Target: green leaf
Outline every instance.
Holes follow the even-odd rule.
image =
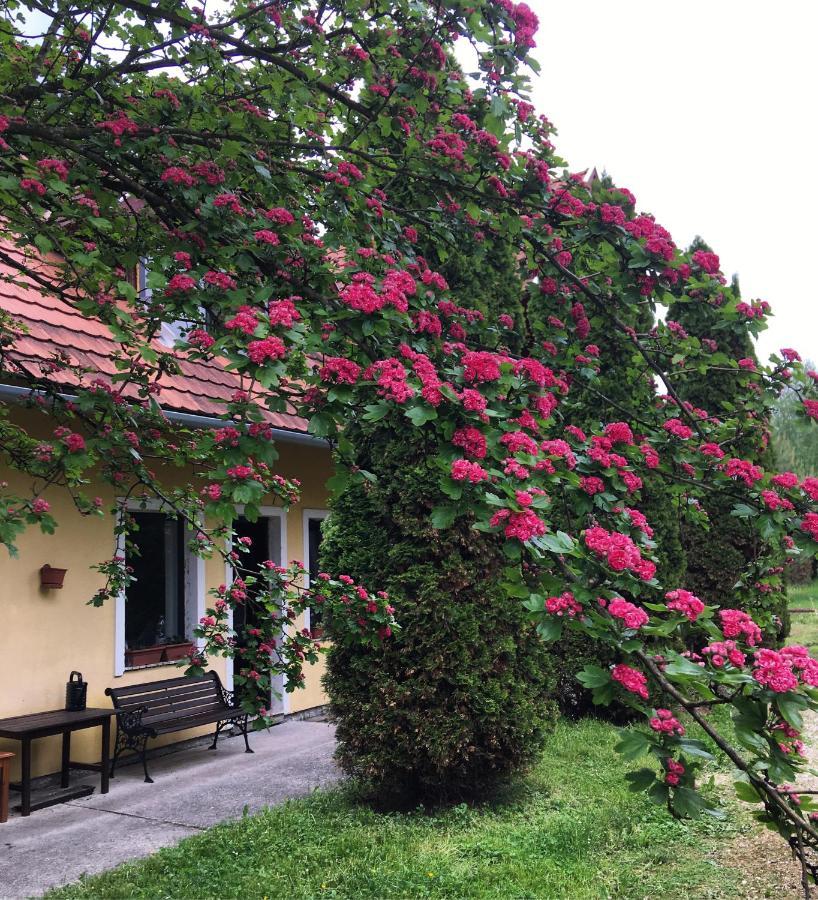
[[[745,504],[739,503],[734,506],[731,512],[731,516],[743,518],[750,518],[758,516],[758,512],[751,507]]]
[[[714,760],[713,756],[707,749],[705,744],[701,741],[690,738],[678,738],[677,745],[682,751],[686,755],[699,757],[708,760]]]
[[[431,407],[421,405],[408,408],[405,412],[406,417],[409,418],[416,427],[420,427],[427,422],[438,418],[437,410]]]
[[[641,757],[649,751],[651,744],[649,737],[643,732],[637,729],[622,729],[619,733],[621,739],[614,749],[626,759],[632,760]]]
[[[436,529],[441,530],[450,527],[457,517],[461,510],[460,507],[452,505],[442,505],[434,508],[431,513],[430,519],[432,526]]]
[[[643,768],[625,775],[626,779],[629,783],[629,791],[636,792],[647,790],[656,780],[656,772],[648,768]]]
[[[335,429],[335,421],[333,417],[327,413],[319,412],[311,418],[308,427],[308,432],[317,436],[326,436],[332,434]]]
[[[762,798],[751,784],[745,781],[738,780],[733,783],[737,797],[745,802],[752,803],[756,803],[760,802]]]
[[[803,726],[801,711],[807,707],[808,703],[807,699],[800,695],[790,692],[776,696],[775,703],[782,716],[788,724],[800,731]]]
[[[544,641],[549,642],[559,639],[561,637],[564,625],[564,619],[560,617],[549,616],[538,623],[536,629],[538,634]]]
[[[391,408],[390,404],[382,401],[375,404],[370,404],[364,407],[366,411],[362,418],[366,421],[373,422],[379,421],[388,414]]]
[[[577,680],[587,688],[594,688],[609,683],[610,679],[610,671],[594,665],[586,665],[577,675]]]

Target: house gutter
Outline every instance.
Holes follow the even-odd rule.
[[[228,424],[230,420],[163,409],[163,413],[168,419],[193,428],[220,428]],[[272,427],[270,432],[273,439],[280,442],[301,445],[320,446],[326,448],[330,445],[327,440],[311,434]],[[48,396],[45,392],[18,386],[0,383],[0,400],[15,402],[23,402],[34,396]],[[67,401],[76,401],[78,396],[60,392],[58,396]]]

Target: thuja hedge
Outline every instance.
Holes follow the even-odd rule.
[[[502,604],[505,559],[495,537],[474,532],[468,519],[443,532],[430,525],[430,510],[439,501],[432,446],[418,434],[403,442],[396,442],[388,425],[360,442],[359,464],[380,478],[347,488],[336,502],[322,542],[322,564],[327,570],[347,573],[358,581],[382,585],[399,611],[401,631],[375,649],[353,644],[335,647],[329,656],[326,683],[339,744],[337,758],[344,769],[396,794],[425,799],[461,796],[482,790],[534,759],[555,716],[555,676],[549,647],[539,639],[523,607]]]

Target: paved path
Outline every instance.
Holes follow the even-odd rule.
[[[334,737],[332,727],[322,722],[291,721],[250,737],[255,754],[245,754],[242,739],[221,739],[216,753],[203,746],[196,746],[152,760],[149,768],[155,784],[144,784],[141,766],[128,765],[118,770],[108,795],[95,795],[32,813],[26,820],[15,814],[0,829],[0,899],[37,896],[53,887],[76,881],[83,873],[95,874],[127,860],[144,856],[218,823],[296,797],[338,780],[340,775],[333,762]],[[75,773],[72,783],[95,783],[98,776]]]

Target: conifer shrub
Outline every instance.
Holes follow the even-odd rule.
[[[426,447],[418,441],[398,443],[386,429],[368,440],[360,462],[380,477],[376,485],[366,481],[347,488],[336,502],[322,542],[322,565],[366,583],[376,581],[388,591],[402,629],[376,649],[347,645],[331,649],[325,681],[332,716],[337,725],[338,760],[345,771],[413,801],[472,796],[486,790],[535,758],[556,715],[551,652],[532,629],[523,606],[505,596],[501,586],[505,561],[495,537],[472,530],[467,518],[445,531],[435,530],[429,521],[437,490]]]

